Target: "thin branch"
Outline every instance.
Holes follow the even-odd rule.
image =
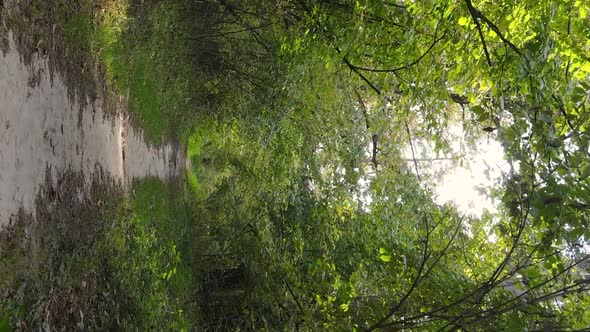
[[[430,232],[426,218],[425,216],[424,219],[426,226],[426,238],[424,239],[424,243],[422,259],[421,264],[418,270],[416,277],[413,282],[410,288],[397,304],[391,308],[387,315],[366,330],[368,332],[376,330],[374,329],[382,328],[384,323],[394,315],[397,310],[401,307],[410,296],[417,287],[422,279],[423,279],[422,272],[423,271],[427,261],[430,257],[430,253],[428,251]]]
[[[363,100],[362,101],[362,97],[356,88],[354,91],[360,106],[363,113],[364,118],[367,131],[370,129],[370,124],[367,109],[365,104]]]
[[[575,132],[577,130],[576,129],[570,120],[568,115],[566,112],[562,103],[557,97],[554,93],[552,96],[552,97],[556,103],[559,110],[562,115],[563,115],[566,122],[570,129]]]
[[[572,293],[588,290],[586,286],[590,283],[590,279],[580,279],[569,285],[565,285],[558,289],[534,298],[525,299],[533,290],[538,289],[551,282],[556,281],[559,276],[569,271],[589,258],[588,254],[585,257],[569,266],[565,270],[538,284],[519,295],[495,306],[491,308],[474,312],[464,311],[466,314],[455,317],[438,331],[443,331],[450,326],[455,326],[468,318],[472,319],[467,324],[477,320],[488,319],[518,308],[523,304],[533,304],[553,299],[560,296],[565,296]],[[448,319],[451,317],[434,314],[443,310],[439,309],[380,326],[386,328],[397,326],[412,326],[421,325],[440,318]],[[447,310],[453,306],[445,306]]]
[[[569,72],[571,64],[571,56],[568,56],[568,60],[565,71],[565,76],[567,82],[569,77]],[[568,16],[567,33],[568,37],[571,33],[571,7]]]
[[[299,300],[294,293],[288,281],[284,278],[285,285],[286,285],[288,290],[290,294],[293,298],[299,309],[301,313],[302,314],[306,313],[305,312]]]
[[[354,91],[363,114],[365,121],[366,129],[368,133],[370,129],[370,123],[367,109],[365,104],[359,92],[355,89]],[[377,134],[373,134],[372,137],[372,156],[371,160],[374,166],[375,173],[376,171],[377,173],[378,165],[377,157],[378,149],[378,138]]]
[[[520,239],[530,212],[531,205],[529,201],[526,211],[520,216],[518,232],[509,252],[487,280],[478,287],[455,301],[442,307],[404,319],[386,324],[381,324],[381,328],[404,325],[414,321],[422,319],[426,317],[438,317],[437,313],[446,311],[476,296],[478,297],[474,306],[481,302],[483,298],[488,293],[497,285],[510,276],[510,273],[516,273],[516,271],[511,271],[508,275],[503,278],[498,278],[501,271],[503,271],[520,241]],[[459,320],[465,316],[460,316],[451,321],[447,326],[449,326],[459,322]]]
[[[461,316],[460,319],[463,319],[471,317],[477,317],[474,319],[482,319],[481,315],[485,315],[494,317],[506,312],[514,309],[522,304],[521,299],[527,304],[533,304],[549,300],[575,292],[585,290],[584,286],[590,283],[590,280],[583,279],[574,283],[560,288],[551,292],[538,296],[538,297],[526,299],[533,290],[538,289],[557,279],[561,275],[569,271],[589,258],[587,254],[584,258],[572,264],[562,271],[552,276],[548,279],[528,289],[521,294],[506,301],[492,308]],[[505,307],[510,304],[514,304],[507,307]],[[573,289],[577,287],[581,289]]]
[[[348,67],[354,72],[365,82],[370,86],[372,90],[376,92],[379,95],[381,95],[381,91],[369,80],[360,72],[358,68],[351,64],[347,57],[346,56],[342,59]],[[336,48],[338,53],[340,53],[341,52],[339,48]]]
[[[519,55],[521,55],[520,51],[514,44],[504,37],[498,27],[485,16],[482,12],[475,8],[471,0],[465,0],[468,10],[475,23],[478,30],[484,46],[484,50],[489,63],[491,67],[491,61],[487,49],[479,21],[480,19],[507,45],[512,49]]]
[[[412,155],[412,160],[413,158],[416,174],[416,175],[419,181],[422,181],[419,171],[418,163],[416,159],[414,146],[413,143],[411,133],[408,125],[405,121],[404,124],[408,137]]]
[[[497,34],[502,41],[510,47],[513,51],[519,55],[521,55],[521,53],[519,49],[511,42],[503,36],[498,27],[485,16],[479,12],[480,16],[481,14],[481,19],[487,24],[489,28]],[[466,0],[469,1],[470,3],[470,0]]]
[[[225,0],[221,0],[220,3],[235,19],[237,23],[242,25],[246,27],[250,33],[259,44],[264,47],[266,51],[270,52],[271,47],[269,46],[267,42],[249,23],[242,20],[240,16],[236,11],[234,5],[230,4]]]
[[[492,64],[491,58],[486,44],[486,43],[479,20],[479,11],[476,10],[473,6],[470,0],[465,0],[470,14],[475,24],[478,31],[483,48],[488,64],[491,68]]]
[[[188,40],[199,41],[200,39],[209,38],[222,37],[226,36],[243,32],[246,32],[254,30],[261,29],[268,27],[272,25],[272,23],[268,23],[268,24],[257,26],[253,26],[245,28],[239,30],[227,31],[214,34],[204,35],[200,35],[195,37],[191,37],[185,38]]]
[[[463,217],[461,217],[457,223],[457,227],[455,229],[451,238],[441,252],[427,270],[425,274],[423,275],[425,276],[429,275],[431,271],[434,267],[440,260],[443,257],[447,254],[448,250],[451,246],[455,239],[461,229]]]
[[[402,70],[404,70],[416,65],[433,49],[436,44],[446,36],[446,31],[441,37],[435,38],[433,42],[425,52],[413,61],[405,65],[396,68],[386,69],[377,69],[357,66],[352,64],[350,65],[359,70],[371,72],[382,73],[396,73]]]

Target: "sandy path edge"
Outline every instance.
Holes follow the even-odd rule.
[[[127,190],[134,179],[153,176],[165,179],[178,175],[183,165],[181,148],[173,144],[152,147],[145,142],[142,132],[130,126],[124,109],[119,110],[120,116],[110,119],[106,117],[100,100],[90,102],[79,113],[80,105],[69,100],[67,88],[57,73],[50,78],[48,60],[35,54],[32,64],[26,66],[21,62],[15,46],[12,33],[9,33],[9,50],[4,56],[0,54],[0,227],[7,225],[12,217],[21,208],[33,211],[35,197],[46,178],[46,171],[51,169],[55,185],[57,173],[71,170],[83,172],[89,180],[99,168],[114,178]]]

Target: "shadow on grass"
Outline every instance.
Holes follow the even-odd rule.
[[[21,210],[13,219],[10,227],[0,233],[0,313],[7,313],[12,327],[18,330],[99,330],[128,329],[151,330],[189,330],[195,326],[195,320],[198,316],[197,304],[198,274],[195,253],[199,251],[195,224],[182,194],[180,182],[164,183],[157,179],[150,179],[136,183],[132,194],[126,199],[119,186],[100,170],[92,179],[89,189],[84,189],[84,175],[71,171],[58,175],[55,186],[48,170],[46,184],[39,190],[34,213]]]
[[[90,180],[90,186],[86,188],[84,174],[70,171],[57,175],[56,185],[48,168],[45,183],[38,192],[35,212],[21,211],[13,217],[10,226],[0,233],[0,274],[2,278],[0,285],[0,312],[8,312],[13,327],[19,330],[63,329],[68,330],[93,329],[109,329],[118,325],[128,306],[117,282],[109,258],[112,252],[108,245],[107,227],[116,219],[117,203],[123,196],[120,187],[100,169]]]

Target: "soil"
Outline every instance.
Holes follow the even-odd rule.
[[[141,132],[131,127],[126,120],[125,110],[119,105],[115,116],[106,116],[101,99],[92,100],[88,96],[83,103],[71,98],[68,89],[59,74],[52,71],[47,57],[40,53],[30,54],[27,62],[22,61],[12,34],[8,32],[8,46],[0,60],[0,228],[8,225],[12,216],[22,208],[26,211],[34,211],[35,198],[49,171],[56,186],[58,172],[75,171],[80,172],[90,179],[99,167],[119,182],[126,189],[134,179],[150,176],[156,176],[164,179],[178,174],[181,166],[179,149],[173,144],[153,147],[146,143]],[[124,98],[120,98],[120,105],[124,105]]]

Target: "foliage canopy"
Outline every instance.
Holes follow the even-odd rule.
[[[588,177],[590,173],[587,128],[590,85],[590,27],[587,4],[581,1],[516,2],[442,1],[317,1],[295,0],[262,2],[236,1],[205,2],[218,9],[223,63],[219,68],[237,88],[226,91],[216,122],[223,141],[210,138],[198,156],[225,174],[211,185],[201,203],[204,217],[217,227],[210,234],[222,244],[232,261],[245,265],[248,293],[232,313],[233,323],[251,328],[363,330],[395,329],[426,330],[532,330],[587,327],[590,323],[587,309],[590,280],[588,273]],[[452,141],[448,127],[458,123],[472,144],[485,134],[501,141],[511,169],[493,191],[500,205],[498,213],[475,216],[461,215],[455,207],[435,205],[431,192],[414,169],[414,161],[402,159],[403,151],[415,139],[432,141],[437,151],[447,152]]]

